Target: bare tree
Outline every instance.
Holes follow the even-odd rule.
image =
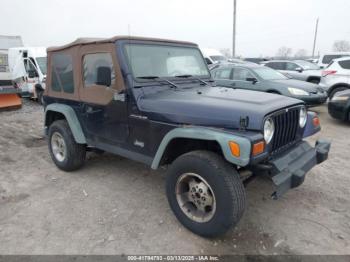
[[[307,56],[307,50],[304,49],[300,49],[293,55],[297,58],[306,58]]]
[[[343,52],[350,51],[350,45],[349,41],[343,40],[338,40],[334,42],[333,47],[333,51],[338,52]]]
[[[290,56],[292,52],[292,49],[284,46],[282,47],[280,47],[277,52],[276,56],[282,58],[286,58]]]

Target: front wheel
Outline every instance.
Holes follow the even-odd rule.
[[[76,143],[72,133],[68,124],[66,120],[57,120],[51,124],[49,128],[48,141],[50,154],[52,159],[58,168],[65,171],[73,171],[79,169],[84,164],[86,155],[86,145]]]
[[[245,190],[238,173],[235,168],[216,153],[205,151],[194,151],[185,154],[177,158],[170,167],[166,180],[166,187],[167,197],[171,208],[175,215],[181,223],[191,231],[199,235],[206,237],[214,237],[225,233],[230,228],[238,223],[245,209]]]

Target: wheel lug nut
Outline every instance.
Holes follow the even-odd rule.
[[[203,200],[201,201],[205,201],[206,200],[205,197],[200,198]]]
[[[199,189],[199,193],[203,193],[203,190],[201,189]]]

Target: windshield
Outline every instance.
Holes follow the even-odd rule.
[[[47,73],[47,57],[37,57],[36,60],[37,63],[42,73],[42,74],[46,75]]]
[[[318,70],[320,69],[319,66],[316,65],[310,62],[302,60],[297,60],[299,61],[296,61],[299,65],[303,67],[304,70]]]
[[[207,66],[198,48],[192,47],[181,47],[156,44],[126,44],[126,51],[129,64],[134,77],[139,78],[149,77],[149,76],[166,78],[167,77],[173,77],[181,75],[201,76],[210,77],[210,74],[207,68]]]
[[[227,61],[226,57],[222,56],[210,56],[211,59],[215,62],[220,62]]]
[[[266,67],[263,67],[259,68],[255,68],[253,69],[254,71],[258,76],[264,80],[284,80],[288,79],[286,76],[279,72],[273,69]]]

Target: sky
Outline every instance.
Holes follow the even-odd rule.
[[[25,46],[49,46],[66,44],[80,37],[109,37],[117,35],[135,35],[191,41],[204,48],[227,49],[232,47],[232,26],[233,0],[84,0],[0,0],[1,20],[0,35],[21,35]],[[316,20],[318,16],[320,18],[316,52],[331,52],[334,41],[339,40],[350,40],[350,25],[349,21],[350,7],[350,0],[237,0],[237,31],[236,54],[245,57],[275,56],[281,46],[291,47],[294,53],[303,48],[311,56]]]

